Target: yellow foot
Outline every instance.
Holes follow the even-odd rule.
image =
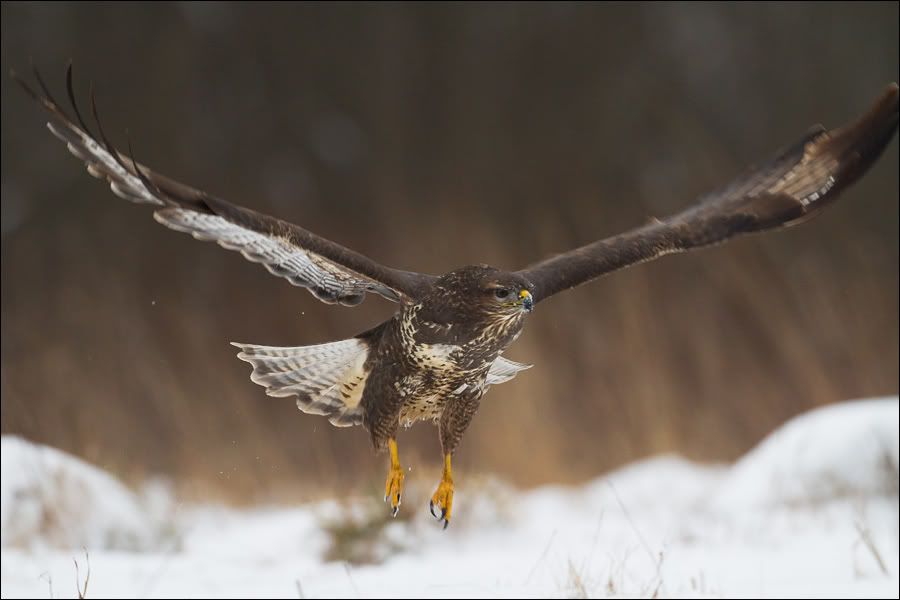
[[[389,502],[391,509],[391,515],[395,517],[398,513],[402,498],[402,490],[404,474],[398,466],[397,468],[391,468],[387,477],[385,489],[385,502]]]
[[[454,489],[450,464],[450,454],[445,454],[445,466],[441,482],[432,497],[430,503],[430,511],[433,516],[444,523],[444,530],[448,527],[450,521],[452,508]],[[440,514],[436,513],[436,508],[440,510]]]
[[[394,518],[398,513],[402,497],[402,488],[404,477],[399,461],[397,445],[395,440],[392,438],[388,440],[388,444],[390,455],[390,469],[386,480],[384,501],[390,503],[391,509],[391,514]]]

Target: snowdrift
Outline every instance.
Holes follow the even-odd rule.
[[[116,479],[102,470],[79,459],[50,447],[34,444],[16,436],[2,436],[2,477],[0,484],[0,543],[4,547],[20,547],[51,546],[61,548],[83,548],[121,550],[150,550],[160,538],[160,524],[137,496]]]
[[[576,488],[546,487],[522,493],[498,481],[460,479],[454,523],[446,533],[426,513],[428,489],[411,478],[399,519],[388,519],[383,504],[362,498],[297,507],[236,510],[198,506],[182,509],[169,525],[145,501],[100,470],[50,448],[36,446],[16,438],[3,438],[2,507],[2,596],[47,597],[51,580],[57,595],[75,595],[73,558],[81,559],[83,545],[91,553],[91,597],[327,597],[352,596],[440,597],[737,596],[764,597],[828,596],[897,597],[900,556],[898,498],[900,439],[900,402],[894,397],[828,406],[790,420],[734,465],[700,465],[670,455],[641,461]]]

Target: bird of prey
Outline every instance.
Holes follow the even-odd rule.
[[[363,425],[377,450],[389,449],[389,472],[385,486],[385,500],[395,516],[399,508],[404,478],[396,442],[399,427],[427,419],[437,424],[443,455],[443,475],[430,503],[431,513],[447,527],[452,517],[454,487],[450,460],[489,386],[507,382],[529,366],[506,359],[501,354],[519,337],[527,316],[537,304],[558,293],[617,270],[666,255],[721,243],[741,234],[765,231],[799,224],[814,216],[871,168],[898,128],[898,85],[890,84],[865,114],[847,126],[829,131],[819,126],[763,164],[750,169],[680,213],[546,259],[514,272],[483,265],[465,266],[440,276],[394,269],[293,224],[250,210],[156,173],[111,145],[99,121],[92,91],[91,104],[96,133],[89,127],[74,98],[71,65],[66,78],[71,114],[55,100],[36,70],[39,93],[14,74],[28,93],[49,112],[48,129],[86,164],[89,174],[107,181],[115,194],[134,203],[150,205],[159,224],[239,253],[325,302],[355,306],[371,292],[399,304],[393,317],[350,339],[310,346],[282,347],[237,343],[238,357],[252,365],[251,379],[274,397],[295,397],[300,411],[324,416],[335,426]]]

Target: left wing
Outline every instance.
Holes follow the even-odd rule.
[[[795,225],[808,220],[837,198],[840,192],[861,177],[877,159],[893,137],[898,127],[898,85],[889,85],[867,113],[857,121],[843,128],[828,131],[819,125],[797,143],[760,167],[750,169],[725,187],[701,198],[696,205],[674,216],[616,236],[592,243],[545,260],[518,272],[535,285],[535,301],[540,302],[550,296],[619,269],[670,254],[723,242],[737,235]]]
[[[95,137],[85,122],[74,99],[71,64],[67,71],[67,90],[76,120],[72,120],[53,98],[37,71],[35,75],[43,94],[39,94],[14,73],[13,77],[27,93],[48,111],[52,119],[47,125],[50,131],[67,145],[70,152],[85,162],[89,174],[108,181],[114,194],[132,202],[155,205],[154,219],[167,227],[193,235],[196,239],[216,242],[224,248],[238,251],[248,260],[263,264],[270,273],[287,279],[291,284],[306,288],[321,301],[353,306],[363,302],[366,292],[373,292],[393,301],[414,301],[436,278],[431,275],[388,268],[365,256],[295,225],[230,203],[156,173],[115,149],[102,131],[92,93],[92,110],[99,134]]]

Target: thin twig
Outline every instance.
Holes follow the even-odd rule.
[[[357,598],[361,597],[360,596],[359,590],[356,585],[351,573],[351,568],[349,563],[345,561],[344,565],[347,576],[350,583],[354,591]]]
[[[72,558],[75,566],[75,580],[77,593],[80,600],[84,600],[87,596],[91,573],[90,561],[88,552],[84,546],[83,550],[85,554],[86,564],[86,576],[84,582],[83,589],[80,580],[79,565],[76,559]]]
[[[590,597],[586,587],[582,576],[575,567],[575,566],[570,558],[568,562],[569,572],[569,578],[570,584],[573,588],[575,593],[575,597],[581,599],[586,599]]]
[[[651,597],[658,598],[663,579],[662,576],[662,564],[664,555],[661,550],[658,556],[654,556],[653,552],[625,506],[611,480],[605,479],[613,493],[626,518],[652,562],[656,568],[656,585]]]
[[[54,600],[54,597],[52,581],[52,575],[48,572],[43,572],[39,577],[39,579],[47,578],[49,589],[49,595],[51,600]]]
[[[543,561],[548,553],[557,532],[558,531],[554,530],[551,535],[543,551],[533,566],[529,573],[524,582],[527,586],[538,567]]]
[[[624,515],[638,538],[642,546],[654,564],[659,568],[659,563],[642,534],[631,517],[611,480],[606,479],[606,482],[612,491],[618,504],[622,510]]]
[[[867,527],[857,520],[855,522],[855,526],[864,544],[869,550],[874,557],[882,572],[886,576],[890,575],[889,571],[880,553],[871,537],[871,533]]]

